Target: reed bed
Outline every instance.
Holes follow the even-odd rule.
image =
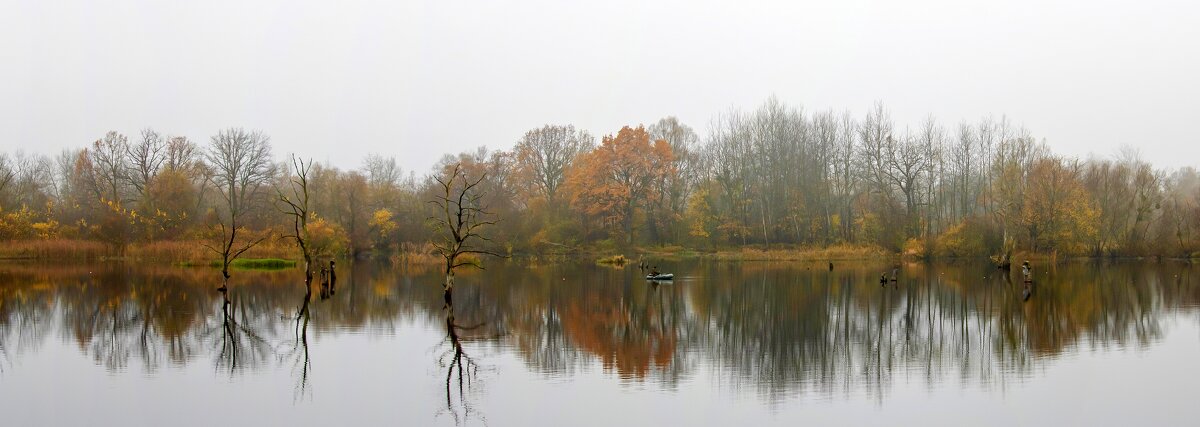
[[[174,241],[160,241],[134,244],[119,248],[97,241],[66,239],[0,241],[0,259],[19,260],[55,260],[68,261],[91,260],[111,260],[116,259],[142,261],[151,261],[168,263],[205,265],[217,258],[217,254],[205,247],[201,241],[190,240]],[[287,243],[274,241],[266,241],[252,248],[241,256],[246,259],[275,259],[290,260],[296,257],[296,249]]]
[[[50,259],[78,260],[97,259],[111,256],[115,253],[109,246],[97,241],[63,239],[43,240],[19,240],[0,242],[0,259],[21,260]]]
[[[432,243],[416,244],[403,242],[398,252],[388,257],[389,261],[395,266],[430,266],[444,263],[444,259],[438,254],[436,248]]]
[[[720,261],[802,261],[865,260],[886,259],[893,255],[879,246],[867,246],[840,244],[826,247],[758,250],[760,249],[744,248],[737,250],[715,252],[708,257]]]

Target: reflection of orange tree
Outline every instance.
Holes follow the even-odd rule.
[[[619,296],[589,293],[578,298],[573,298],[562,312],[562,324],[564,332],[578,347],[599,356],[606,370],[615,368],[621,378],[645,378],[652,366],[659,369],[667,367],[672,362],[678,342],[675,328],[669,328],[659,321],[658,308],[646,304],[646,300],[634,301],[625,300],[626,304],[613,304],[612,301],[620,300]]]

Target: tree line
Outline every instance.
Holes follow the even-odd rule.
[[[169,241],[228,243],[228,253],[264,240],[304,234],[315,255],[387,256],[432,250],[439,212],[435,202],[447,192],[442,184],[455,174],[471,184],[470,207],[490,219],[488,251],[513,254],[567,253],[586,250],[628,250],[640,247],[677,247],[708,250],[745,246],[772,249],[837,245],[872,245],[920,256],[981,256],[1018,250],[1088,256],[1191,256],[1197,249],[1200,220],[1200,177],[1195,168],[1158,169],[1127,148],[1111,158],[1076,159],[1055,154],[1028,130],[1003,117],[946,125],[931,117],[912,125],[897,125],[882,102],[860,115],[829,110],[811,111],[771,98],[752,110],[733,109],[714,115],[703,134],[671,116],[648,125],[626,126],[598,138],[571,125],[549,125],[529,130],[508,150],[478,150],[443,156],[427,174],[401,170],[395,159],[371,154],[354,170],[305,160],[303,153],[290,153],[291,161],[281,160],[267,134],[239,128],[223,129],[202,143],[147,128],[132,136],[112,131],[82,148],[49,155],[19,151],[0,154],[0,240],[89,240],[103,242],[117,252],[132,245]],[[299,184],[303,186],[304,209],[297,208]]]

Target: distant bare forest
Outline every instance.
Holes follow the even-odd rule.
[[[701,133],[669,116],[647,126],[627,126],[600,138],[569,125],[550,125],[527,131],[509,150],[447,154],[429,172],[402,171],[393,158],[370,155],[354,170],[316,163],[304,179],[309,199],[304,224],[313,252],[320,256],[385,256],[430,250],[437,180],[458,166],[469,179],[480,179],[477,202],[499,222],[487,231],[495,250],[517,255],[664,248],[717,249],[822,247],[841,244],[878,247],[917,256],[983,256],[1015,251],[1090,256],[1190,256],[1198,250],[1197,231],[1200,227],[1200,176],[1194,168],[1156,169],[1130,150],[1110,158],[1074,159],[1056,155],[1028,130],[1000,117],[948,125],[930,118],[920,123],[898,126],[881,103],[862,113],[805,110],[770,98],[754,110],[718,113]],[[0,154],[0,240],[11,242],[99,242],[114,253],[162,242],[189,242],[200,246],[230,229],[243,241],[281,241],[297,224],[284,202],[297,191],[295,158],[306,159],[305,154],[280,151],[264,133],[236,128],[222,130],[202,142],[148,128],[130,135],[111,131],[81,148],[51,155],[19,151]]]

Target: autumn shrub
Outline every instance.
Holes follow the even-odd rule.
[[[913,258],[922,259],[927,258],[930,254],[930,249],[926,244],[926,240],[922,238],[910,238],[905,241],[902,251],[903,256],[907,258]]]
[[[444,259],[436,253],[436,249],[432,243],[426,242],[422,244],[418,244],[410,242],[402,242],[397,253],[388,257],[391,264],[395,266],[421,266],[434,265],[444,263]]]
[[[314,215],[314,219],[309,221],[307,225],[308,239],[308,244],[314,256],[319,257],[332,257],[345,254],[349,244],[349,240],[348,236],[342,227],[323,218]]]
[[[0,240],[24,239],[33,237],[34,212],[26,207],[22,207],[22,209],[9,212],[0,212]]]
[[[60,235],[60,227],[58,222],[52,219],[42,222],[36,222],[31,225],[35,237],[42,240],[57,239]]]
[[[934,255],[938,257],[950,258],[961,257],[975,257],[986,256],[988,252],[987,245],[985,241],[986,229],[977,221],[971,221],[967,220],[954,225],[935,238]]]
[[[628,260],[622,255],[618,255],[614,255],[602,257],[596,260],[597,263],[601,264],[617,266],[623,266]]]
[[[138,227],[138,221],[134,211],[124,208],[119,202],[103,200],[99,217],[92,226],[92,233],[102,241],[108,244],[118,252],[124,250],[126,245],[136,237],[134,234]]]

